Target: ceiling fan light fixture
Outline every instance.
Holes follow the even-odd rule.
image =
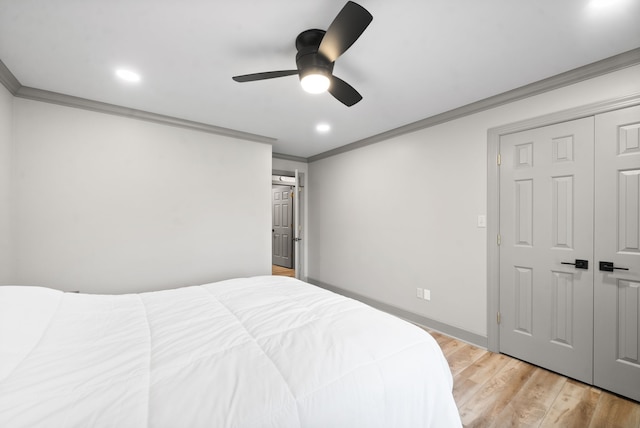
[[[231,78],[237,82],[249,82],[283,77],[298,74],[303,88],[306,92],[317,94],[328,91],[334,98],[349,108],[362,100],[362,96],[350,85],[338,77],[332,74],[335,62],[341,55],[345,53],[362,34],[373,19],[372,15],[363,7],[352,1],[348,1],[331,23],[327,30],[313,29],[305,30],[298,35],[295,40],[296,54],[296,70],[284,70],[256,73],[235,76]]]
[[[304,90],[309,93],[313,94],[317,94],[325,92],[329,89],[330,83],[330,79],[326,74],[319,71],[314,71],[301,77],[301,85]]]

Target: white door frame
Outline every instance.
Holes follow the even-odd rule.
[[[504,135],[591,116],[640,104],[640,92],[632,95],[562,111],[493,128],[488,130],[487,170],[487,307],[487,320],[488,350],[499,353],[499,330],[497,318],[500,309],[499,304],[500,289],[499,278],[499,252],[498,237],[500,230],[499,208],[500,198],[499,188],[500,182],[498,161],[500,137]]]
[[[288,189],[290,202],[290,210],[289,217],[291,226],[290,227],[290,232],[291,242],[289,246],[289,257],[291,261],[291,268],[295,269],[295,257],[296,257],[294,249],[294,232],[293,219],[295,211],[295,208],[292,201],[293,197],[291,196],[294,192],[295,186],[287,183],[280,184],[273,180],[272,181],[272,234],[275,229],[275,225],[273,223],[273,217],[275,217],[275,211],[273,208],[274,205],[273,192],[276,189],[281,190]],[[272,238],[272,264],[279,265],[273,261],[274,254],[274,243]]]
[[[302,241],[294,242],[294,265],[296,278],[306,281],[307,280],[305,268],[307,249],[306,239],[307,235],[306,230],[307,226],[304,220],[306,211],[304,191],[305,187],[305,178],[306,174],[297,170],[292,171],[278,170],[273,169],[272,176],[282,176],[294,178],[297,176],[296,184],[287,182],[286,185],[292,185],[295,192],[294,198],[298,198],[297,208],[294,204],[294,218],[297,214],[300,222],[298,230],[294,230],[294,236],[298,237],[302,236]],[[302,190],[303,197],[300,199],[300,190]],[[272,184],[276,184],[272,179]]]

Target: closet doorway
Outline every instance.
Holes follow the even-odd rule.
[[[489,310],[496,309],[496,319],[488,325],[490,350],[502,352],[636,400],[640,400],[640,185],[640,106],[614,108],[605,107],[572,120],[549,117],[549,125],[535,126],[531,122],[504,129],[490,141],[490,150],[497,150],[496,195],[491,195],[488,202],[496,201],[498,210],[488,232],[496,234],[496,241],[489,245]]]

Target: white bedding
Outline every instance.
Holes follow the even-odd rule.
[[[97,295],[66,293],[41,287],[0,286],[0,427],[229,427],[414,428],[462,426],[452,395],[452,376],[436,340],[419,328],[358,302],[288,277],[262,277],[231,280],[171,290],[127,295]]]

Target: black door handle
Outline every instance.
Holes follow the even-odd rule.
[[[575,266],[576,269],[583,269],[588,270],[588,264],[589,266],[588,260],[578,259],[576,259],[574,263],[568,262],[561,262],[561,264],[567,265],[571,265]]]
[[[615,270],[624,270],[628,271],[630,269],[621,267],[615,267],[613,262],[601,261],[599,263],[599,267],[601,271],[612,272]]]

